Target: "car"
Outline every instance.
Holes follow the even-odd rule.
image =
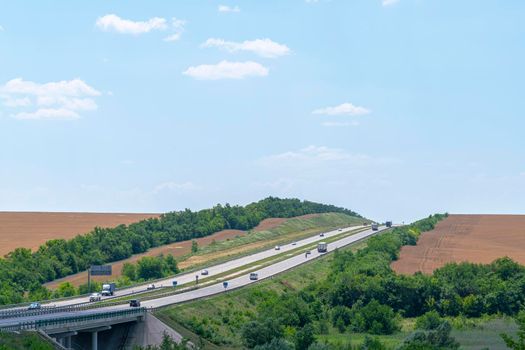
[[[41,309],[41,304],[37,302],[34,302],[29,305],[28,310],[34,310]]]
[[[280,246],[278,244],[276,247],[275,245],[275,250],[280,250]]]
[[[131,299],[129,302],[130,307],[140,307],[141,305],[140,300],[136,299]]]
[[[339,228],[338,231],[341,232],[344,230],[341,228]]]
[[[249,275],[250,280],[258,280],[258,274],[256,273],[250,273],[250,277]]]
[[[320,233],[319,237],[320,235],[320,237],[324,237],[324,233]]]
[[[291,244],[295,246],[297,243],[298,242],[294,242]]]
[[[201,275],[209,275],[209,271],[205,269],[201,271]]]
[[[154,290],[155,289],[155,285],[154,284],[150,284],[147,286],[147,290]]]
[[[101,294],[99,293],[92,293],[89,298],[89,300],[90,302],[99,301],[101,300]]]

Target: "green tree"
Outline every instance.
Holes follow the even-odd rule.
[[[443,320],[438,313],[434,310],[428,312],[421,316],[416,319],[416,323],[415,325],[417,329],[430,330],[431,330],[435,329],[439,327],[443,321]]]
[[[507,334],[502,334],[500,335],[509,349],[518,350],[525,350],[525,311],[521,311],[516,318],[515,318],[519,328],[518,333],[518,339],[516,340],[511,336]]]
[[[191,245],[191,252],[193,253],[197,253],[199,249],[198,244],[196,240],[192,240]]]
[[[283,331],[281,326],[278,321],[270,317],[269,317],[259,321],[252,321],[245,324],[242,328],[241,333],[243,340],[244,344],[249,348],[253,348],[258,345],[263,345],[270,342],[275,338],[281,338],[283,335]]]
[[[298,349],[308,349],[309,346],[315,342],[314,330],[313,326],[309,323],[308,323],[301,329],[296,332],[294,339],[295,348]]]
[[[127,262],[123,264],[122,271],[122,275],[128,278],[129,278],[129,280],[133,281],[137,280],[137,269],[135,265],[131,263]]]
[[[77,294],[76,291],[75,287],[69,282],[64,282],[60,283],[56,291],[59,297],[67,297],[72,296]]]
[[[137,265],[137,277],[146,280],[151,279],[155,279],[163,277],[163,263],[162,258],[145,256],[138,260]]]

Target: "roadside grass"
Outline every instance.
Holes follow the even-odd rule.
[[[20,333],[0,332],[0,350],[23,350],[27,349],[36,350],[54,350],[54,346],[49,342],[42,337],[36,332],[24,331]]]
[[[244,323],[250,320],[257,313],[257,305],[264,300],[266,296],[274,293],[281,294],[291,291],[299,290],[307,286],[313,281],[325,276],[329,271],[330,263],[334,256],[329,254],[286,272],[251,286],[213,297],[161,309],[154,315],[176,330],[185,329],[185,336],[195,342],[202,337],[223,348],[237,349],[242,347],[239,331]],[[360,241],[341,250],[357,250],[366,246],[366,241]]]
[[[183,271],[189,271],[201,268],[213,264],[217,264],[225,261],[244,256],[268,249],[276,245],[281,245],[305,238],[326,231],[335,229],[342,226],[351,226],[360,225],[365,222],[369,223],[369,220],[355,217],[339,213],[324,213],[308,218],[292,218],[269,230],[257,231],[252,230],[244,235],[240,235],[235,238],[213,243],[199,248],[198,252],[177,258],[178,263],[183,265],[192,261],[196,261],[183,269]],[[217,253],[226,253],[221,255]]]
[[[310,250],[316,249],[318,243],[314,243],[306,246],[299,247],[273,256],[250,263],[234,269],[228,270],[222,273],[199,279],[199,283],[193,282],[188,283],[175,287],[169,287],[159,288],[154,290],[125,296],[118,298],[113,298],[97,303],[101,307],[108,303],[111,303],[130,300],[130,299],[141,298],[141,300],[151,299],[156,296],[166,296],[184,292],[191,288],[199,287],[200,288],[242,275],[251,272],[287,259],[291,257]],[[325,239],[325,242],[330,243],[358,233],[368,229],[369,228],[359,228],[354,230],[336,235]],[[177,275],[172,277],[176,279]]]

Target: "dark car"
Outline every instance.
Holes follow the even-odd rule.
[[[130,299],[129,305],[130,303],[130,307],[140,307],[141,303],[140,305],[140,300],[136,299],[132,299],[131,301]]]

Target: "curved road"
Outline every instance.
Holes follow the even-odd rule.
[[[197,299],[210,296],[245,286],[257,282],[249,279],[249,273],[245,273],[228,281],[228,287],[224,288],[222,282],[214,284],[198,289],[169,296],[142,302],[142,306],[149,308],[155,308]],[[302,253],[255,271],[257,272],[260,280],[270,278],[275,275],[323,255],[316,250],[312,250],[310,255],[307,257]],[[11,325],[15,325],[22,322],[29,322],[44,319],[55,319],[66,316],[71,317],[72,312],[60,312],[46,315],[25,316],[14,318],[6,318],[0,320],[0,326]],[[380,227],[378,232],[370,229],[357,233],[328,244],[328,253],[336,249],[356,242],[386,229],[386,227]],[[75,315],[83,315],[94,314],[118,310],[129,309],[128,305],[124,304],[74,312]],[[296,246],[290,245],[287,247],[283,246],[277,253],[293,249],[299,246],[299,241]],[[317,236],[302,240],[311,243],[319,241],[319,237]],[[270,251],[265,251],[242,259],[249,259],[245,264],[254,262],[250,258]],[[329,233],[333,236],[342,233],[337,230]],[[215,270],[221,264],[214,267],[214,273],[219,273],[225,270]],[[324,238],[330,238],[327,233]],[[188,274],[193,278],[195,274]],[[352,230],[348,227],[347,231]],[[213,273],[209,268],[210,274]],[[176,279],[180,280],[180,276]]]

